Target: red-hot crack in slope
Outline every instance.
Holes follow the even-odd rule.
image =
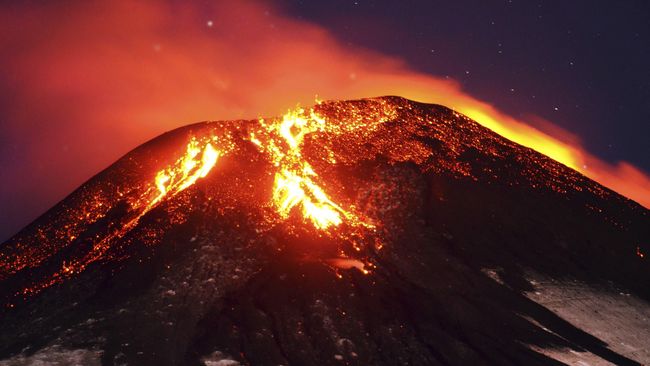
[[[66,278],[82,272],[90,264],[102,258],[115,240],[123,237],[137,225],[142,217],[164,200],[173,197],[194,184],[198,179],[206,177],[216,164],[219,157],[226,150],[217,150],[218,141],[215,137],[203,138],[192,137],[187,145],[185,153],[176,162],[157,172],[154,180],[146,191],[138,199],[133,201],[130,208],[133,216],[115,231],[96,241],[89,252],[83,257],[70,262],[64,262],[59,270],[54,273],[46,280],[23,289],[22,295],[27,296],[35,294],[52,285],[60,282]],[[75,236],[70,236],[70,240],[74,240]]]

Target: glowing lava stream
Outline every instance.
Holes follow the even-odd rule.
[[[153,198],[148,198],[146,205],[139,203],[133,205],[134,210],[144,206],[144,208],[137,216],[127,222],[115,236],[121,237],[137,225],[139,219],[154,208],[166,197],[173,197],[192,185],[200,178],[205,178],[216,164],[219,157],[222,153],[214,148],[212,144],[216,142],[216,138],[204,138],[200,140],[192,136],[187,146],[185,154],[181,157],[173,164],[164,169],[157,172],[155,179],[155,186],[158,192]],[[151,188],[145,194],[146,197],[152,197]],[[112,237],[102,240],[112,239]]]
[[[144,212],[148,211],[169,194],[172,197],[195,183],[200,178],[204,178],[211,170],[215,165],[221,153],[215,149],[210,141],[203,141],[203,146],[199,146],[199,140],[192,138],[188,144],[186,153],[172,166],[158,172],[155,179],[155,184],[159,193],[147,206]],[[200,160],[196,158],[201,154]]]
[[[93,245],[92,250],[79,260],[72,262],[64,262],[60,270],[53,274],[49,280],[31,287],[23,289],[22,295],[31,295],[39,292],[43,289],[59,282],[64,278],[81,272],[90,264],[100,259],[110,247],[113,240],[122,237],[135,227],[143,216],[154,208],[166,197],[172,197],[194,184],[200,178],[204,178],[216,164],[221,152],[216,150],[211,143],[216,143],[216,138],[204,138],[200,140],[193,137],[188,144],[184,155],[171,165],[157,173],[155,179],[155,188],[150,187],[137,202],[132,203],[132,209],[137,212],[136,216],[128,220],[119,230],[108,235]],[[151,193],[156,189],[158,193]]]
[[[268,142],[265,147],[252,132],[250,138],[262,151],[267,153],[273,164],[280,169],[275,175],[273,195],[273,202],[278,212],[283,219],[288,218],[293,208],[298,207],[301,211],[304,219],[309,220],[318,229],[326,230],[331,227],[340,225],[344,219],[352,226],[364,226],[372,229],[372,224],[361,219],[353,213],[347,211],[331,200],[321,187],[312,180],[317,175],[310,164],[303,159],[301,150],[304,136],[310,133],[324,131],[326,127],[326,121],[311,110],[308,116],[302,109],[296,109],[285,114],[279,123],[268,124],[261,118],[259,122],[267,136]],[[277,136],[282,139],[288,149],[283,149],[276,141]]]
[[[144,205],[144,209],[128,222],[114,235],[106,238],[101,242],[103,243],[115,237],[122,237],[136,225],[143,216],[154,208],[166,197],[173,197],[192,185],[200,178],[205,178],[216,164],[219,157],[222,153],[214,148],[212,144],[217,142],[216,138],[204,138],[200,140],[192,136],[187,146],[185,154],[178,159],[175,163],[162,170],[158,171],[155,178],[155,186],[158,192],[153,198],[148,198],[146,205],[135,203],[132,208],[138,209]],[[146,197],[152,197],[151,188],[145,194]],[[95,248],[103,245],[96,245]]]
[[[304,137],[309,133],[326,131],[326,121],[311,111],[308,115],[301,108],[284,115],[281,121],[274,120],[271,124],[260,118],[258,129],[250,134],[249,141],[253,143],[265,154],[276,168],[273,191],[271,202],[281,219],[286,220],[295,209],[300,209],[304,222],[310,222],[317,230],[330,234],[330,229],[345,223],[351,227],[357,227],[374,230],[375,226],[334,202],[314,180],[317,175],[309,163],[303,160],[301,149]],[[140,196],[130,201],[131,217],[118,230],[107,235],[94,243],[92,249],[81,258],[70,262],[64,262],[59,270],[47,280],[24,289],[21,295],[32,295],[70,276],[80,273],[90,264],[102,258],[111,247],[113,241],[123,237],[138,225],[140,219],[166,199],[171,198],[195,184],[198,180],[207,176],[217,164],[218,159],[232,150],[233,146],[230,141],[223,141],[215,137],[191,137],[187,145],[185,153],[173,163],[157,172],[153,180]],[[368,273],[361,261],[343,258],[344,266],[339,266],[337,260],[331,260],[328,265],[343,268],[357,268],[364,273]],[[337,132],[334,126],[326,132]],[[359,250],[357,244],[353,243],[354,247]]]

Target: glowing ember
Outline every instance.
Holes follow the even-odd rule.
[[[276,174],[274,188],[274,194],[273,199],[275,204],[279,211],[280,215],[284,218],[288,217],[292,208],[299,205],[302,207],[302,212],[304,217],[310,219],[315,226],[320,229],[325,229],[332,225],[337,226],[342,222],[339,212],[345,212],[338,206],[329,199],[321,189],[310,181],[308,177],[301,177],[286,170]]]
[[[641,258],[644,258],[645,256],[645,255],[641,250],[639,246],[637,246],[636,249],[636,255]]]

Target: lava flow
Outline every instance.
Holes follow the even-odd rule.
[[[250,128],[250,134],[242,140],[253,143],[275,169],[274,184],[269,202],[280,219],[276,224],[289,219],[294,212],[299,212],[304,224],[311,224],[317,230],[328,235],[332,235],[332,229],[345,223],[347,227],[374,230],[375,226],[370,220],[349,209],[345,209],[334,201],[317,182],[319,176],[302,154],[304,136],[317,133],[345,133],[339,126],[328,126],[326,120],[311,110],[307,113],[299,108],[294,111],[290,111],[280,119],[267,120],[259,119],[256,126]],[[118,194],[119,198],[125,197],[128,204],[128,219],[110,223],[117,228],[102,236],[96,235],[91,238],[93,248],[77,259],[63,261],[58,269],[45,279],[23,288],[19,293],[23,296],[30,296],[66,278],[83,272],[91,263],[111,258],[107,254],[117,240],[123,238],[135,228],[143,217],[162,203],[176,196],[207,176],[217,165],[219,159],[235,149],[232,134],[227,133],[220,137],[210,134],[200,137],[192,136],[187,144],[185,153],[173,163],[158,171],[144,188],[132,187],[131,192],[137,192],[126,197],[122,192]],[[0,278],[4,278],[26,268],[36,267],[48,257],[47,253],[37,252],[36,248],[25,247],[20,255],[7,255],[2,253],[2,267],[4,272]],[[108,215],[111,207],[100,202],[94,206],[94,212],[79,216],[74,222],[65,224],[68,233],[56,247],[62,248],[75,245],[81,227],[87,227]],[[363,262],[356,265],[363,273],[368,273]],[[354,248],[360,250],[359,243],[351,239]],[[345,252],[339,251],[340,256],[349,261]],[[335,266],[336,261],[329,260],[328,265]],[[102,201],[96,197],[96,202]]]
[[[119,261],[132,255],[132,247],[156,248],[173,228],[197,224],[190,219],[213,220],[216,216],[228,219],[227,212],[243,210],[248,219],[229,224],[237,228],[245,222],[259,239],[276,228],[303,245],[300,250],[314,260],[335,268],[355,268],[364,273],[375,268],[373,257],[401,231],[393,220],[411,213],[401,207],[423,177],[438,176],[457,181],[480,182],[530,194],[561,195],[583,203],[585,209],[619,229],[624,229],[627,222],[615,214],[606,215],[608,200],[614,200],[634,211],[640,207],[556,161],[509,141],[456,112],[440,106],[422,104],[395,97],[320,103],[311,108],[292,110],[282,117],[249,121],[210,122],[193,125],[173,131],[133,151],[81,187],[69,197],[0,248],[0,278],[17,297],[27,297],[88,270],[90,265]],[[377,172],[403,165],[416,169],[419,175],[399,182],[390,174]],[[325,254],[317,254],[308,243],[325,244]]]
[[[187,147],[186,153],[172,166],[158,172],[155,179],[156,186],[160,192],[147,206],[148,210],[169,194],[174,195],[182,191],[195,183],[200,178],[204,178],[216,164],[217,160],[221,153],[215,149],[210,141],[201,143],[196,138],[192,138]],[[200,160],[196,158],[200,155]]]
[[[313,179],[318,176],[311,166],[304,158],[302,152],[303,139],[308,134],[329,130],[325,119],[319,116],[312,110],[307,114],[301,108],[284,115],[281,121],[268,123],[263,119],[258,120],[262,129],[251,133],[250,139],[258,145],[261,151],[267,153],[273,164],[278,170],[275,175],[273,194],[273,201],[281,217],[287,218],[294,207],[299,207],[305,220],[309,220],[316,228],[325,230],[332,226],[339,226],[345,219],[351,226],[364,226],[372,229],[372,224],[360,218],[354,213],[347,211],[331,200],[325,192]],[[257,137],[261,132],[265,144]]]
[[[141,218],[166,198],[171,198],[192,185],[200,178],[204,178],[215,165],[221,152],[213,148],[214,138],[204,139],[198,139],[193,137],[188,144],[185,154],[178,159],[175,163],[159,171],[156,175],[154,182],[146,192],[131,204],[130,210],[133,216],[115,231],[109,233],[104,237],[92,244],[92,249],[81,258],[69,262],[64,261],[59,270],[53,273],[49,279],[25,288],[20,292],[24,296],[33,295],[50,286],[63,280],[67,277],[80,273],[90,264],[103,258],[115,240],[123,237],[135,227]],[[71,242],[77,238],[72,234],[69,238]],[[22,268],[12,268],[13,273]],[[18,263],[27,264],[23,259]]]

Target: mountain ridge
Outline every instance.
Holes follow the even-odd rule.
[[[539,282],[565,286],[575,280],[587,289],[630,293],[643,302],[650,298],[648,289],[639,278],[647,278],[648,270],[643,254],[650,238],[648,210],[549,158],[506,139],[446,107],[423,104],[392,96],[359,100],[325,102],[283,118],[198,123],[172,130],[137,147],[94,177],[0,247],[0,294],[8,305],[0,313],[7,330],[0,333],[0,356],[16,362],[49,347],[94,350],[93,361],[103,364],[207,364],[219,358],[247,364],[391,364],[391,359],[414,364],[560,364],[544,349],[569,349],[621,365],[648,361],[648,353],[612,350],[600,339],[579,328],[587,325],[566,322],[541,299],[529,300]],[[295,198],[277,185],[295,182],[306,197],[286,210],[273,199]],[[212,148],[217,157],[204,177],[199,174]],[[176,170],[189,162],[195,165],[181,176]],[[626,308],[631,315],[648,310],[639,306]],[[20,292],[42,282],[48,285],[31,292]],[[192,160],[176,159],[186,148]],[[493,310],[494,320],[483,314],[482,307]],[[320,222],[312,212],[326,214]]]

